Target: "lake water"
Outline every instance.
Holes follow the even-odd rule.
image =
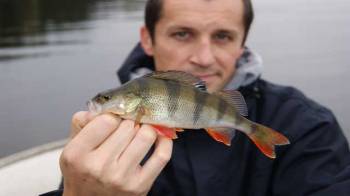
[[[143,9],[145,1],[137,0],[1,0],[0,6],[0,157],[5,156],[35,146],[64,138],[68,135],[71,115],[77,111],[86,109],[85,102],[98,91],[119,85],[115,72],[139,39],[139,28],[143,21]],[[328,0],[266,0],[262,1],[254,0],[256,17],[249,40],[247,44],[263,56],[265,67],[263,77],[277,83],[296,86],[304,91],[306,95],[331,108],[336,115],[348,138],[350,138],[350,105],[347,100],[350,95],[349,81],[350,61],[350,0]]]

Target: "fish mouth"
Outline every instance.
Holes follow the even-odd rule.
[[[96,103],[92,101],[88,101],[87,103],[88,109],[89,111],[95,114],[101,113],[102,109],[101,105]]]

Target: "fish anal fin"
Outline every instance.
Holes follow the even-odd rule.
[[[179,137],[176,134],[176,129],[163,126],[159,125],[151,125],[152,127],[156,129],[159,134],[160,132],[160,134],[165,136],[171,139],[176,139]]]
[[[248,116],[248,110],[247,105],[243,96],[239,91],[235,90],[224,90],[222,91],[216,93],[216,94],[225,100],[228,104],[233,105],[242,116]]]
[[[231,145],[231,141],[235,134],[235,132],[236,131],[225,128],[206,128],[206,130],[210,136],[214,139],[219,142],[221,142],[229,146]]]
[[[275,147],[277,145],[286,145],[290,144],[290,142],[287,137],[286,137],[282,134],[272,129],[259,124],[253,124],[254,129],[252,133],[247,135],[261,151],[267,156],[272,159],[276,158]]]
[[[199,78],[189,73],[188,73],[181,71],[170,70],[168,71],[155,71],[144,76],[146,77],[150,77],[165,80],[169,80],[178,82],[189,85],[193,86],[203,91],[206,91],[206,85],[204,81],[203,81]]]

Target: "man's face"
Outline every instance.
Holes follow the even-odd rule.
[[[163,4],[162,16],[156,25],[155,32],[155,37],[153,42],[145,26],[141,28],[141,43],[146,53],[154,57],[156,70],[160,71],[173,70],[184,71],[199,77],[206,82],[208,91],[212,92],[220,90],[229,82],[235,71],[235,64],[237,60],[243,52],[242,43],[244,35],[243,12],[243,4],[242,0],[165,0]]]

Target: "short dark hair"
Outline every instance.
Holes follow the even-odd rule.
[[[163,1],[165,0],[147,0],[146,6],[145,9],[145,24],[150,34],[152,40],[154,41],[155,39],[155,29],[156,23],[160,20],[162,13]],[[242,46],[245,44],[250,28],[251,25],[254,18],[254,12],[251,0],[242,0],[244,5],[244,16],[243,14],[244,30],[245,30],[243,39]]]

